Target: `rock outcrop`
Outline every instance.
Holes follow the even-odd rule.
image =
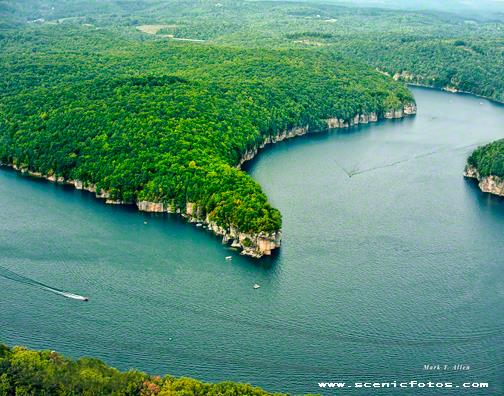
[[[468,178],[473,178],[478,180],[478,185],[481,191],[492,194],[504,197],[504,179],[493,175],[482,177],[474,166],[467,165],[464,172],[464,176]]]
[[[403,108],[388,111],[381,115],[371,111],[369,114],[357,114],[349,119],[348,120],[335,117],[331,117],[325,120],[327,128],[320,130],[310,130],[309,126],[297,127],[290,130],[286,130],[276,135],[268,137],[258,146],[245,152],[237,165],[238,170],[246,162],[254,158],[260,150],[269,144],[279,142],[291,138],[304,135],[310,133],[316,133],[334,129],[348,128],[362,124],[375,123],[382,119],[397,119],[416,114],[417,110],[417,107],[415,103],[410,103],[403,106]]]
[[[372,112],[368,114],[358,114],[348,120],[341,119],[335,118],[328,118],[326,121],[328,129],[348,128],[354,126],[361,124],[365,124],[377,122],[379,117],[375,112]]]
[[[226,244],[230,242],[232,247],[241,248],[242,250],[241,254],[257,258],[259,258],[265,255],[271,255],[273,250],[280,247],[281,243],[281,230],[271,233],[267,233],[263,232],[259,233],[250,233],[242,232],[234,226],[227,228],[222,227],[211,221],[207,217],[203,222],[208,225],[208,229],[223,237],[222,242]]]
[[[284,140],[303,135],[307,134],[309,130],[309,125],[306,126],[293,128],[289,130],[285,130],[281,132],[276,135],[268,137],[258,146],[251,150],[247,150],[242,156],[237,166],[238,169],[240,169],[242,164],[254,158],[260,149],[264,148],[266,145],[283,141]]]
[[[166,211],[165,210],[163,203],[159,203],[146,201],[139,201],[136,203],[139,211],[148,212],[154,212],[158,213]]]
[[[417,110],[416,105],[414,104],[410,104],[405,106],[401,109],[387,111],[384,116],[384,118],[389,119],[397,119],[402,118],[405,116],[416,114]]]
[[[400,73],[395,73],[393,77],[394,80],[397,81],[407,81],[405,82],[411,81],[415,79],[415,75],[407,71],[403,71]],[[387,75],[389,75],[388,72]]]

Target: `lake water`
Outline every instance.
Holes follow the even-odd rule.
[[[152,373],[190,376],[207,381],[231,380],[251,383],[275,391],[323,393],[317,382],[350,381],[379,381],[490,382],[489,390],[470,390],[460,394],[503,395],[504,387],[504,199],[480,192],[475,183],[461,177],[466,159],[475,146],[504,136],[504,107],[478,98],[413,88],[420,112],[414,118],[293,139],[265,149],[248,168],[283,215],[283,246],[277,256],[256,262],[229,251],[209,232],[188,225],[175,216],[139,213],[132,208],[106,205],[88,193],[25,177],[9,170],[0,170],[0,283],[0,340],[10,345],[19,344],[38,349],[54,349],[71,357],[94,356],[120,369],[137,368]],[[70,292],[91,297],[88,303],[65,298],[31,283],[30,279]],[[470,371],[425,371],[425,364],[470,365]],[[381,392],[349,389],[345,393],[367,395]],[[419,390],[402,389],[395,394],[418,394]],[[7,269],[28,278],[10,279]],[[444,394],[435,390],[424,394]]]

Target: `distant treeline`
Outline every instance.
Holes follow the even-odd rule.
[[[228,0],[217,2],[210,0],[191,1],[183,0],[150,0],[138,1],[104,0],[98,3],[90,0],[75,1],[69,0],[26,0],[22,2],[11,0],[0,0],[0,23],[25,23],[39,18],[64,23],[89,23],[107,29],[119,29],[124,33],[134,31],[134,26],[141,24],[166,24],[172,27],[159,30],[159,34],[172,34],[177,37],[203,40],[249,47],[301,46],[300,38],[317,38],[324,41],[324,51],[337,51],[344,56],[356,58],[392,75],[400,74],[402,80],[441,88],[448,87],[470,92],[504,102],[504,37],[504,12],[487,14],[486,18],[477,13],[460,15],[428,11],[412,11],[319,4],[315,1],[305,2],[240,2]]]
[[[315,32],[299,32],[297,33],[292,33],[286,34],[286,38],[289,39],[295,39],[306,38],[306,37],[310,38],[314,38],[329,39],[334,37],[334,35],[329,33]]]

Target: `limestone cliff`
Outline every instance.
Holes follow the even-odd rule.
[[[488,96],[465,90],[460,87],[461,81],[453,78],[448,84],[441,86],[432,83],[432,78],[429,76],[424,76],[420,74],[415,74],[408,71],[397,72],[393,75],[376,67],[376,69],[380,73],[392,77],[395,81],[400,81],[408,85],[445,91],[451,93],[460,93],[473,95],[477,97],[484,98],[499,103],[504,103],[502,99],[495,96]]]
[[[194,223],[194,222],[207,225],[209,230],[217,235],[222,236],[222,242],[226,244],[230,243],[232,247],[241,249],[241,254],[259,258],[265,255],[271,255],[273,249],[280,247],[281,241],[281,230],[270,233],[263,232],[257,233],[247,232],[243,232],[233,225],[225,226],[219,225],[210,219],[209,215],[205,213],[205,208],[194,203],[187,201],[185,213],[182,215]]]
[[[310,133],[316,133],[334,129],[348,128],[362,124],[374,123],[379,121],[381,119],[397,119],[416,114],[417,108],[415,103],[408,103],[401,108],[387,111],[383,114],[378,114],[375,112],[371,112],[367,114],[357,114],[349,119],[343,119],[335,117],[331,117],[325,120],[327,128],[320,130],[310,130],[309,126],[297,127],[290,130],[286,130],[281,132],[276,135],[268,137],[258,146],[245,152],[237,165],[238,170],[245,162],[254,158],[260,150],[269,144],[279,142],[291,138],[304,135]]]
[[[165,210],[164,205],[163,203],[159,203],[146,201],[140,201],[136,203],[139,210],[139,211],[150,212],[164,212]]]
[[[504,179],[496,176],[491,175],[486,177],[481,177],[477,169],[473,166],[467,165],[464,172],[464,176],[468,178],[473,178],[478,180],[478,184],[481,191],[492,194],[504,197]]]
[[[209,215],[205,213],[205,208],[193,202],[187,202],[184,210],[172,206],[156,202],[140,201],[135,203],[140,211],[151,212],[159,212],[178,213],[185,217],[189,222],[204,225],[215,234],[222,237],[222,243],[229,244],[233,247],[241,249],[241,254],[257,258],[267,255],[271,255],[272,251],[280,246],[281,242],[281,230],[270,233],[263,232],[257,233],[247,232],[243,232],[233,225],[226,226],[220,225],[210,219]]]

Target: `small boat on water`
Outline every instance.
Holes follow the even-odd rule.
[[[260,285],[256,283],[253,285],[254,290],[255,289],[261,288],[260,287]]]
[[[148,224],[147,221],[144,221],[144,224]]]
[[[230,260],[232,260],[232,256],[226,256],[225,259],[229,261]]]
[[[89,298],[81,295],[76,294],[61,290],[53,289],[49,287],[44,287],[44,289],[67,298],[86,302],[89,301]]]

